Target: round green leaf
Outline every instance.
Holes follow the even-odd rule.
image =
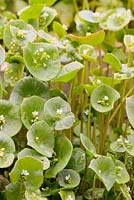
[[[95,13],[89,10],[83,10],[78,13],[78,14],[80,18],[81,19],[87,22],[94,23],[98,23],[100,20],[100,13],[96,12]]]
[[[35,96],[40,96],[40,97],[48,99],[49,97],[49,90],[47,85],[33,78],[29,77],[25,77],[25,78],[19,80],[14,87],[12,92],[10,96],[10,101],[14,103],[16,106],[16,104],[20,104],[22,102],[23,98],[27,98],[26,97],[37,95]]]
[[[95,50],[93,46],[85,44],[81,45],[79,47],[79,52],[83,58],[89,61],[94,62],[97,64],[97,55]]]
[[[14,50],[16,51],[17,46],[14,45],[18,45],[23,46],[25,45],[29,42],[30,42],[34,41],[36,37],[36,33],[33,27],[31,26],[33,25],[28,24],[22,20],[11,20],[5,27],[4,31],[4,35],[3,38],[4,42],[8,49]]]
[[[72,62],[68,64],[67,64],[64,66],[62,68],[58,75],[54,81],[59,82],[64,82],[66,83],[70,81],[75,78],[75,77],[79,71],[83,68],[83,66],[80,62],[74,61],[76,62]]]
[[[55,153],[54,158],[53,156],[51,163],[52,161],[52,166],[46,171],[45,176],[47,178],[55,178],[57,174],[65,168],[70,159],[72,153],[73,147],[71,142],[70,141],[67,137],[63,135],[60,135],[55,138],[55,147],[54,149]]]
[[[12,183],[16,183],[23,180],[26,188],[28,189],[26,190],[33,190],[33,191],[37,189],[42,185],[43,181],[43,163],[40,161],[32,157],[28,156],[26,157],[20,158],[15,164],[15,165],[10,173],[10,178]]]
[[[13,154],[15,150],[15,145],[12,139],[6,135],[0,135],[0,168],[5,168],[10,166],[13,162],[14,158],[14,154]]]
[[[125,146],[124,145],[124,141],[122,137],[119,138],[115,141],[110,144],[110,147],[112,151],[117,152],[125,152],[126,150]]]
[[[19,159],[26,156],[30,156],[35,158],[41,161],[42,163],[43,161],[43,170],[45,170],[49,168],[50,167],[50,163],[48,159],[48,158],[40,154],[36,151],[33,149],[24,148],[23,150],[19,152],[17,156],[18,158]]]
[[[44,115],[45,119],[48,123],[49,125],[53,126],[55,130],[62,130],[71,128],[74,122],[74,115],[71,111],[71,108],[68,102],[67,102],[60,97],[53,97],[46,102],[44,106]]]
[[[80,134],[80,139],[82,144],[86,150],[87,154],[90,156],[95,156],[96,154],[96,150],[94,146],[88,137],[83,134]]]
[[[126,110],[127,116],[129,120],[129,121],[133,128],[134,128],[134,95],[132,96],[131,96],[127,98],[126,99]]]
[[[124,9],[126,8],[118,8],[115,13],[112,14],[108,17],[107,22],[107,26],[108,30],[115,31],[117,31],[121,29],[125,26],[131,21],[132,17],[131,11],[129,10]]]
[[[42,26],[47,27],[53,20],[57,14],[56,10],[52,8],[48,7],[44,7],[42,10],[42,11],[39,18],[39,25]]]
[[[75,171],[71,169],[65,169],[59,173],[58,176],[58,181],[60,186],[65,188],[66,189],[70,189],[78,186],[80,182],[80,178],[79,174]]]
[[[58,50],[53,44],[41,43],[29,43],[24,49],[24,60],[27,68],[32,75],[40,80],[47,81],[51,80],[58,74],[60,70],[60,66]]]
[[[75,195],[73,191],[67,190],[61,190],[59,193],[61,197],[62,200],[75,200]]]
[[[20,119],[19,112],[12,103],[6,100],[0,100],[0,135],[5,134],[11,137],[18,133],[20,131],[22,124]]]
[[[86,161],[86,156],[84,150],[83,150],[80,148],[74,148],[72,154],[72,155],[68,163],[66,168],[75,170],[75,171],[79,172],[85,169]]]
[[[99,179],[103,182],[105,186],[108,191],[111,189],[114,184],[116,179],[115,166],[113,161],[111,157],[101,156],[96,159],[91,160],[89,167],[90,168],[96,173]]]
[[[43,111],[45,100],[42,98],[37,96],[33,96],[31,97],[25,98],[22,103],[21,106],[21,118],[23,123],[28,130],[32,124],[38,121],[43,120]]]
[[[132,52],[134,52],[134,35],[125,35],[124,38],[124,43],[128,50]]]
[[[54,145],[54,135],[52,130],[50,126],[44,121],[40,121],[35,123],[30,127],[30,128],[27,134],[28,144],[28,145],[32,147],[38,152],[41,154],[46,156],[47,157],[52,157]]]
[[[123,184],[129,181],[130,179],[129,175],[124,164],[119,160],[115,160],[115,164],[116,176],[116,182],[119,184]]]
[[[4,62],[5,58],[5,51],[1,45],[0,46],[0,65]]]
[[[120,95],[116,90],[109,86],[104,84],[103,84],[99,86],[95,89],[94,90],[91,95],[91,104],[94,109],[99,112],[104,113],[102,112],[107,112],[113,109],[114,103],[114,102],[120,98]]]

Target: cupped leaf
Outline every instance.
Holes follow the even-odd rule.
[[[78,172],[80,172],[85,169],[86,161],[86,156],[84,150],[83,150],[80,148],[74,148],[72,154],[72,155],[66,167],[68,169],[72,169]]]
[[[44,81],[48,81],[51,80],[56,77],[60,70],[60,66],[58,50],[55,46],[56,45],[45,43],[29,43],[24,49],[24,60],[27,68],[32,75],[40,80]]]
[[[74,122],[74,115],[71,111],[71,108],[68,102],[67,102],[60,97],[53,97],[46,102],[44,106],[44,117],[48,124],[54,127],[55,130],[62,130],[71,128]]]
[[[69,161],[72,154],[73,147],[70,141],[67,137],[63,135],[60,135],[55,138],[55,149],[54,147],[55,154],[51,161],[52,165],[46,172],[45,175],[46,178],[55,178],[58,173],[64,169]]]
[[[88,137],[83,134],[80,134],[80,139],[82,144],[86,150],[87,154],[90,156],[95,156],[96,154],[96,150],[94,146]]]
[[[40,187],[43,182],[43,163],[40,161],[32,157],[28,156],[26,157],[20,158],[20,159],[16,161],[15,165],[9,175],[12,183],[17,183],[23,180],[26,188],[29,190],[34,191]]]
[[[41,200],[49,200],[45,197],[43,197],[40,190],[37,190],[33,192],[27,191],[25,192],[25,196],[26,200],[34,200],[32,199]]]
[[[56,78],[56,80],[54,81],[59,82],[64,82],[66,83],[70,81],[75,78],[76,74],[83,68],[83,64],[79,63],[81,62],[73,61],[75,62],[72,62],[63,66],[61,70]]]
[[[18,12],[19,18],[24,20],[27,21],[30,19],[35,19],[39,18],[40,15],[43,7],[45,5],[41,4],[32,4],[34,5],[30,5],[25,7]]]
[[[79,11],[78,15],[80,19],[81,19],[87,22],[94,23],[98,23],[99,22],[101,18],[100,19],[101,14],[99,12],[95,12],[95,13],[89,10],[81,10],[83,11]]]
[[[14,154],[13,154],[15,150],[15,145],[12,139],[6,135],[0,135],[0,168],[5,168],[10,166],[13,162],[14,158]]]
[[[75,200],[75,195],[73,191],[67,190],[61,190],[59,193],[62,200]]]
[[[115,13],[112,14],[108,17],[107,22],[107,26],[108,30],[115,31],[117,31],[121,29],[127,25],[132,19],[132,14],[130,10],[126,10],[125,8],[118,8]]]
[[[15,135],[20,131],[22,124],[20,118],[19,112],[14,105],[10,102],[6,100],[0,100],[0,135],[4,134],[5,136],[5,134],[11,137]]]
[[[79,52],[83,58],[89,61],[94,62],[97,64],[97,55],[95,50],[93,46],[84,44],[85,45],[80,45],[79,48]]]
[[[68,36],[71,40],[76,41],[81,44],[88,44],[94,46],[96,46],[102,43],[103,42],[105,38],[105,34],[104,30],[101,30],[95,33],[89,34],[88,34],[85,36],[78,36],[71,34]]]
[[[10,96],[10,101],[14,103],[16,105],[17,103],[17,105],[21,103],[24,97],[25,98],[31,96],[35,96],[33,95],[39,96],[43,98],[44,98],[48,99],[49,97],[49,90],[47,85],[46,84],[39,81],[33,78],[29,77],[25,77],[25,78],[19,80],[14,87]]]
[[[19,159],[26,156],[30,156],[35,158],[41,161],[42,163],[43,161],[43,170],[45,170],[49,168],[50,166],[50,162],[47,157],[44,156],[40,154],[36,151],[34,149],[24,148],[23,150],[19,152],[17,156],[18,158]]]
[[[105,55],[103,60],[111,66],[113,71],[115,72],[119,72],[121,70],[122,66],[119,59],[113,54],[112,53],[109,53],[105,54]]]
[[[60,186],[65,188],[66,189],[70,189],[78,186],[80,182],[80,178],[79,174],[75,171],[71,169],[65,169],[61,171],[58,175],[58,181]]]
[[[132,52],[134,52],[134,35],[125,35],[124,38],[124,43],[128,50]]]
[[[126,149],[124,145],[124,139],[121,137],[119,138],[115,141],[110,144],[110,147],[112,151],[117,152],[125,152],[126,150]]]
[[[51,25],[51,23],[57,14],[56,10],[52,8],[48,7],[44,7],[42,10],[42,11],[39,18],[39,25],[45,27],[47,27],[50,23]]]
[[[5,52],[4,48],[0,45],[0,65],[4,62],[5,58]]]
[[[90,168],[96,173],[99,179],[103,182],[105,186],[108,191],[112,188],[114,184],[116,179],[115,166],[113,161],[111,157],[101,156],[96,159],[91,160],[89,167]]]
[[[114,161],[115,163],[116,177],[116,181],[118,184],[122,184],[127,183],[130,179],[129,175],[124,164],[119,160],[116,160]]]
[[[15,50],[16,52],[17,45],[23,46],[27,44],[29,42],[30,42],[34,41],[36,37],[36,33],[33,27],[31,26],[33,25],[28,24],[22,20],[18,19],[19,20],[13,20],[9,21],[9,23],[5,26],[3,39],[5,44],[6,45],[8,49]]]
[[[120,98],[120,95],[116,90],[109,86],[104,84],[103,84],[99,86],[95,89],[94,90],[91,95],[91,102],[92,106],[96,111],[104,113],[105,112],[107,112],[113,109],[114,103],[114,102]]]
[[[127,116],[129,120],[129,121],[133,128],[134,128],[134,95],[132,96],[131,96],[127,98],[126,99],[126,110]]]
[[[17,81],[22,78],[24,70],[24,64],[20,63],[16,63],[15,62],[11,63],[7,63],[6,69],[4,73],[4,78],[5,82],[12,86],[14,86]]]
[[[43,110],[45,101],[46,100],[42,98],[37,96],[31,96],[33,97],[28,97],[24,99],[21,105],[21,118],[23,123],[28,130],[32,124],[38,121],[43,120]]]
[[[55,140],[54,139],[54,135],[51,127],[44,121],[41,121],[34,123],[30,128],[27,134],[28,144],[28,145],[32,147],[38,152],[43,155],[47,157],[52,157]]]

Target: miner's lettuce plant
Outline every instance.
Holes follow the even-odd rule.
[[[0,200],[7,200],[97,200],[101,199],[108,200],[132,200],[134,196],[134,173],[133,169],[134,163],[134,45],[134,26],[133,0],[125,1],[121,0],[109,1],[100,0],[96,1],[60,0],[18,0],[9,2],[4,0],[0,2],[0,119]]]

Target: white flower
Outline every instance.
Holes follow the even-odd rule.
[[[39,51],[42,52],[44,51],[44,48],[39,48]]]
[[[69,30],[68,29],[67,25],[63,24],[62,26],[65,30]]]
[[[131,192],[130,186],[128,186],[128,192]]]
[[[69,173],[66,177],[65,175],[65,180],[68,181],[71,177]]]
[[[97,172],[101,173],[103,171],[100,170]]]
[[[29,172],[27,170],[23,169],[21,173],[21,175],[26,176],[30,175],[29,174]]]
[[[39,116],[37,115],[39,114],[38,111],[33,111],[32,113],[33,117]]]
[[[50,15],[48,13],[44,12],[43,15],[44,18],[48,17]]]
[[[56,110],[56,114],[57,114],[61,115],[63,112],[63,110],[61,108]]]
[[[73,200],[73,198],[70,194],[67,199],[68,200]]]
[[[97,79],[96,83],[97,81],[97,84],[101,84],[101,80]]]
[[[104,96],[103,100],[104,98],[104,101],[108,101],[109,99],[109,97],[108,96]]]

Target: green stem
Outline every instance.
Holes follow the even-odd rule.
[[[91,119],[90,121],[91,115],[91,105],[89,101],[89,111],[88,116],[87,129],[87,137],[91,139]]]
[[[121,191],[116,198],[116,200],[119,200],[121,195]]]
[[[120,102],[111,116],[108,122],[109,125],[117,113],[121,105],[121,104]],[[123,103],[126,99],[131,93],[134,89],[134,86],[131,88],[130,89],[127,94],[126,94],[122,100]]]
[[[98,153],[101,154],[102,153],[103,145],[103,140],[104,126],[104,113],[100,113],[99,122],[99,127],[100,135],[98,149]]]
[[[85,9],[89,9],[89,5],[88,0],[83,0],[82,10],[83,9],[84,10]]]
[[[96,175],[94,175],[93,186],[92,191],[92,195],[91,200],[94,200],[94,193],[96,185]]]
[[[79,8],[78,10],[77,0],[73,0],[73,2],[75,13],[79,13],[78,12]]]
[[[93,132],[92,141],[95,147],[96,145],[96,120],[94,121]]]

